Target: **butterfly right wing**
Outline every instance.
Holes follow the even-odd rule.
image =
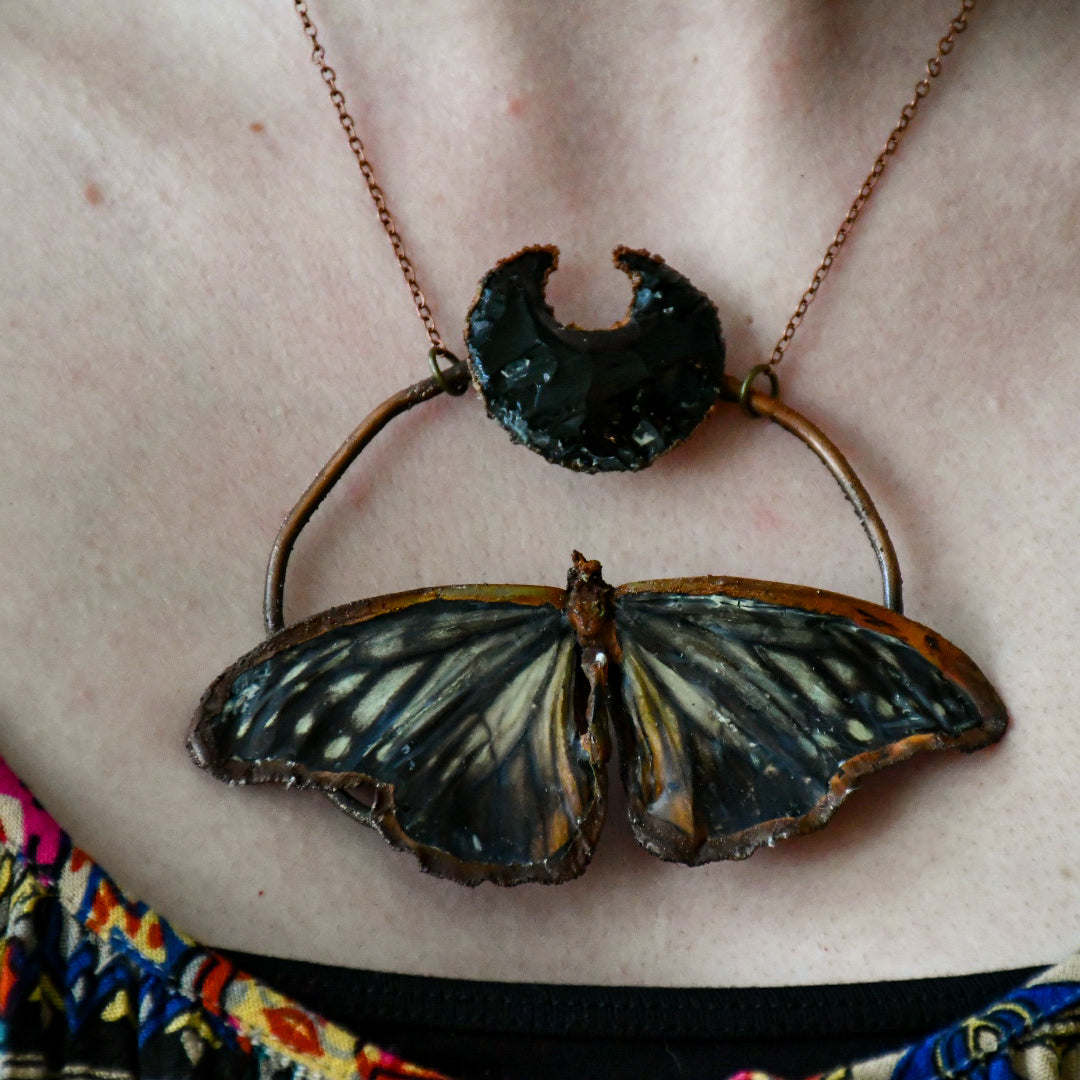
[[[393,845],[413,852],[427,870],[463,883],[559,882],[578,875],[587,864],[603,818],[604,764],[591,759],[578,738],[581,679],[574,636],[562,609],[565,593],[556,589],[492,586],[464,586],[420,591],[346,605],[279,633],[225,672],[208,690],[193,723],[188,743],[196,762],[230,783],[273,781],[321,789],[371,804],[366,817]]]
[[[822,827],[863,776],[930,748],[977,749],[1001,737],[1007,720],[1001,700],[971,659],[932,631],[877,605],[809,588],[739,579],[702,578],[635,583],[616,590],[616,635],[621,648],[621,708],[615,715],[632,825],[639,842],[662,858],[694,864],[748,855],[757,846]]]

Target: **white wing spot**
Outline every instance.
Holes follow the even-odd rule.
[[[857,675],[853,666],[846,661],[833,657],[827,663],[828,667],[834,675],[846,685],[850,685],[857,680]]]
[[[283,685],[291,682],[297,679],[305,672],[307,665],[305,661],[300,661],[295,665],[279,679],[279,685]]]
[[[325,695],[326,704],[334,704],[343,700],[357,690],[368,676],[366,671],[360,671],[338,679]]]
[[[806,689],[807,697],[823,712],[829,712],[836,703],[836,695],[826,686],[819,682],[810,682]]]
[[[859,720],[855,719],[847,720],[846,727],[849,734],[855,739],[861,742],[870,742],[873,738],[873,733],[866,725]]]
[[[324,752],[324,757],[328,759],[339,759],[348,751],[351,741],[349,737],[344,735],[336,738],[327,745]]]
[[[307,734],[311,730],[314,720],[314,715],[309,712],[302,717],[295,725],[295,733],[302,736]]]

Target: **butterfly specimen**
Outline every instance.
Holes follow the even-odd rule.
[[[976,665],[954,645],[888,608],[811,588],[741,579],[705,577],[607,585],[599,563],[574,553],[567,588],[474,585],[424,589],[351,603],[280,631],[220,675],[203,697],[188,739],[195,761],[228,783],[276,782],[331,791],[336,802],[419,859],[424,869],[465,884],[561,883],[584,871],[603,823],[611,733],[617,743],[633,832],[642,846],[661,858],[689,864],[745,857],[760,845],[820,828],[863,776],[927,748],[977,749],[1000,738],[1006,724],[1005,706]]]

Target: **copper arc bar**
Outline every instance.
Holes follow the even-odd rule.
[[[298,537],[319,506],[355,459],[391,420],[412,408],[445,392],[446,387],[455,388],[467,382],[467,368],[461,363],[443,370],[441,381],[432,376],[398,392],[371,411],[347,438],[319,472],[286,517],[275,539],[269,558],[264,589],[264,621],[268,636],[284,628],[283,608],[285,580],[288,561]]]
[[[751,411],[767,418],[795,436],[813,451],[833,476],[853,509],[870,542],[882,576],[883,605],[902,615],[902,577],[898,559],[888,531],[867,490],[841,451],[816,425],[774,396],[751,389],[748,396]],[[725,374],[723,395],[726,401],[739,402],[742,384],[739,379]]]
[[[283,603],[287,564],[299,535],[327,495],[360,453],[393,418],[444,392],[444,388],[434,376],[399,391],[370,412],[323,467],[288,514],[277,535],[270,554],[264,590],[264,622],[269,636],[284,628]],[[775,397],[751,389],[748,402],[753,410],[794,435],[814,452],[837,481],[854,510],[870,542],[882,575],[884,605],[898,613],[902,612],[902,580],[897,556],[886,528],[867,490],[837,446],[814,424]],[[464,385],[468,370],[460,364],[444,372],[444,380],[452,386]],[[730,375],[724,377],[724,399],[738,402],[741,382]]]

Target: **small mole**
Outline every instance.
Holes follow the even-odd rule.
[[[783,517],[767,504],[762,502],[755,505],[752,512],[752,521],[756,530],[761,533],[778,533],[784,531],[786,523]]]
[[[258,889],[258,895],[259,897],[263,897],[265,895],[264,890],[260,889],[259,891]]]
[[[745,322],[747,326],[753,325],[754,319],[753,315],[747,315],[745,318]]]
[[[509,115],[516,117],[523,115],[526,107],[526,102],[523,97],[511,96],[507,102],[507,111]]]
[[[697,64],[699,61],[699,56],[695,54],[695,55],[692,56],[692,63]]]
[[[262,122],[254,121],[249,124],[249,130],[254,133],[261,133],[265,130],[265,126]]]
[[[87,202],[94,206],[99,205],[104,201],[104,195],[98,186],[95,183],[91,182],[86,185],[84,192]]]

